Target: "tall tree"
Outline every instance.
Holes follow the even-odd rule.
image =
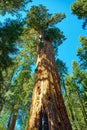
[[[31,103],[31,99],[32,91],[34,84],[33,86],[34,82],[32,77],[31,79],[32,74],[31,76],[31,68],[32,64],[31,62],[30,55],[28,55],[28,53],[23,56],[22,53],[23,55],[24,50],[21,50],[19,54],[18,56],[17,54],[16,61],[14,61],[18,63],[17,69],[14,71],[16,71],[13,77],[12,77],[13,79],[11,80],[11,84],[8,90],[4,95],[5,95],[5,102],[4,106],[5,110],[9,110],[10,112],[10,117],[8,123],[8,129],[10,130],[14,130],[15,126],[19,113],[20,110],[25,110],[25,114],[27,110],[27,108],[28,110]]]
[[[68,107],[69,112],[70,111],[69,113],[72,124],[73,129],[75,129],[77,126],[77,129],[81,129],[82,130],[87,129],[87,113],[86,104],[86,100],[84,100],[85,94],[84,88],[86,79],[87,78],[86,75],[87,75],[85,71],[83,70],[81,70],[80,65],[76,62],[74,60],[73,65],[73,71],[71,76],[67,75],[69,76],[66,76],[66,86],[67,94],[66,99],[65,101]],[[73,104],[72,109],[71,106],[72,102]],[[78,117],[79,115],[79,119]]]
[[[13,70],[15,67],[13,67],[14,62],[13,61],[14,58],[12,58],[12,55],[17,54],[18,51],[17,46],[16,48],[18,38],[21,33],[22,29],[22,24],[17,20],[13,20],[7,19],[6,22],[5,22],[1,25],[0,26],[0,109],[1,111],[3,106],[4,100],[4,96],[3,98],[4,91],[6,92],[8,88],[8,87],[6,87],[6,91],[5,88],[5,86],[7,86],[7,83],[6,83],[10,76],[10,80],[8,81],[11,81],[11,75],[5,73],[8,73],[8,71],[9,67],[12,67]],[[11,71],[9,71],[10,74]],[[11,70],[11,68],[9,69]]]
[[[78,48],[77,53],[78,58],[79,56],[79,63],[78,63],[74,61],[73,64],[72,68],[73,68],[72,74],[71,76],[67,76],[66,79],[66,87],[67,95],[65,96],[65,100],[67,108],[69,111],[69,116],[72,124],[72,128],[74,129],[78,129],[82,130],[87,129],[87,108],[86,110],[87,106],[87,60],[86,62],[87,56],[87,48],[86,46],[87,42],[87,38],[83,36],[80,36],[79,40],[81,44],[82,45]],[[73,104],[72,109],[71,106],[72,102]],[[76,106],[77,104],[77,108]],[[78,117],[79,115],[79,119]]]
[[[37,56],[36,70],[35,71],[36,74],[34,91],[33,92],[32,103],[32,107],[30,113],[30,117],[28,126],[28,130],[42,130],[40,129],[49,130],[53,130],[57,129],[64,130],[70,130],[72,129],[71,126],[66,110],[61,92],[59,77],[58,75],[54,57],[54,51],[53,49],[56,45],[56,47],[60,45],[64,39],[64,36],[62,32],[56,27],[54,25],[62,21],[65,17],[65,15],[63,14],[57,14],[57,13],[53,15],[49,14],[47,9],[44,6],[40,5],[38,6],[33,6],[27,14],[26,23],[27,23],[26,28],[24,32],[24,34],[26,37],[26,41],[29,41],[29,46],[33,47],[29,50],[33,53],[34,52],[36,52]]]

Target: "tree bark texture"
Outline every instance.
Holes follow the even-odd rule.
[[[32,101],[32,105],[30,113],[30,117],[28,125],[28,129],[26,130],[72,130],[70,122],[68,118],[68,117],[64,103],[63,97],[62,97],[60,85],[59,81],[59,77],[57,71],[54,58],[54,54],[52,46],[49,40],[50,39],[44,38],[43,41],[44,41],[44,45],[40,48],[38,55],[37,61],[36,74],[36,78],[35,87],[33,93]]]

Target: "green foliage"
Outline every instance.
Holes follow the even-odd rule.
[[[86,18],[87,16],[87,1],[85,0],[76,0],[71,6],[71,8],[74,14],[75,13],[78,17],[79,18]]]
[[[26,125],[28,117],[27,118],[26,112],[29,116],[29,109],[31,105],[31,100],[34,83],[34,79],[33,76],[31,72],[31,68],[33,63],[31,58],[27,51],[24,52],[24,50],[21,50],[19,54],[15,59],[14,63],[16,64],[16,67],[14,67],[14,72],[12,76],[11,76],[11,73],[8,74],[6,80],[4,77],[4,84],[6,84],[5,88],[3,88],[1,92],[2,92],[2,98],[4,98],[4,102],[3,105],[5,109],[4,111],[8,111],[8,110],[13,113],[14,113],[14,111],[18,109],[20,111],[23,111],[25,115],[25,120],[22,114],[21,117],[20,117],[19,117],[20,113],[21,112],[18,112],[18,116],[17,120],[20,120],[18,119],[20,118],[21,121],[23,117],[23,121],[22,123],[23,125],[21,127],[25,124]],[[9,121],[5,120],[4,119],[4,123],[5,123]],[[11,77],[11,78],[9,81],[9,77],[10,75]],[[13,70],[9,70],[9,72],[11,71]],[[10,116],[12,117],[12,113]],[[6,128],[7,126],[8,122],[6,125]],[[8,117],[9,119],[9,114]],[[16,74],[17,72],[17,76]],[[2,116],[1,117],[2,119]]]
[[[56,59],[56,64],[58,71],[59,75],[63,77],[67,74],[67,70],[68,71],[65,63],[59,59]]]
[[[30,28],[32,28],[37,31],[40,32],[40,30],[44,30],[47,29],[47,22],[49,18],[50,16],[51,18],[51,14],[48,13],[48,11],[45,6],[41,5],[37,6],[32,6],[30,10],[27,14],[26,22]]]
[[[87,129],[87,44],[86,46],[87,42],[87,38],[83,36],[80,36],[79,40],[81,44],[81,48],[80,46],[77,51],[77,55],[79,58],[79,63],[74,61],[73,64],[73,71],[71,76],[68,75],[66,78],[66,87],[67,93],[64,95],[66,95],[65,98],[66,105],[69,112],[69,116],[71,121],[73,130],[78,130],[76,129],[80,130],[79,129],[83,130]],[[80,19],[82,19],[84,20],[83,25],[84,30],[87,24],[87,0],[75,0],[75,2],[71,4],[71,9],[73,13],[73,14],[78,15],[76,16]]]
[[[49,28],[47,32],[45,33],[46,37],[49,37],[51,42],[52,42],[54,47],[56,48],[57,46],[58,45],[62,44],[63,40],[65,40],[65,35],[64,37],[63,32],[59,31],[61,30],[55,27],[53,28]],[[57,42],[57,45],[56,44]]]
[[[39,34],[37,33],[38,32],[33,29],[25,28],[23,31],[23,32],[20,38],[21,40],[19,41],[22,41],[23,45],[22,43],[22,47],[24,47],[26,51],[27,52],[29,52],[32,56],[32,60],[34,56],[35,60],[36,59],[37,51],[38,51],[38,47],[40,44],[39,38]],[[19,46],[20,46],[20,45],[19,44]]]
[[[32,51],[30,52],[34,52],[34,50],[38,52],[39,45],[40,45],[42,44],[39,44],[43,42],[43,38],[48,38],[51,42],[54,48],[55,48],[57,49],[53,49],[55,50],[59,49],[57,48],[63,41],[64,39],[65,41],[65,36],[63,35],[63,31],[62,33],[56,26],[55,28],[55,24],[57,24],[57,23],[62,21],[65,17],[65,15],[61,13],[61,14],[56,13],[56,14],[53,15],[48,13],[48,11],[45,6],[41,5],[38,6],[32,6],[30,10],[27,13],[26,22],[26,26],[23,32],[22,39],[23,40],[28,43],[29,43],[29,45]]]
[[[82,129],[82,130],[87,129],[86,125],[87,123],[87,108],[86,110],[87,106],[87,94],[86,96],[87,86],[86,88],[87,84],[86,85],[87,81],[86,83],[87,79],[87,72],[80,67],[80,64],[76,63],[78,62],[73,61],[73,71],[71,76],[67,75],[66,78],[65,82],[66,86],[66,92],[64,98],[65,96],[65,101],[67,108],[69,112],[70,113],[68,113],[72,124],[73,130]],[[73,103],[73,107],[72,105]]]
[[[15,20],[12,21],[8,19],[9,20],[5,20],[7,21],[1,25],[0,26],[0,110],[2,110],[3,105],[5,101],[4,93],[8,90],[11,80],[11,79],[13,75],[13,70],[14,70],[15,66],[13,67],[14,62],[13,59],[15,59],[11,57],[12,55],[17,54],[18,51],[17,46],[16,48],[18,38],[21,33],[22,29],[22,25],[19,21]],[[10,67],[11,67],[13,68],[9,68]],[[10,69],[14,69],[12,70]]]
[[[9,90],[11,83],[12,78],[14,74],[14,71],[16,68],[15,64],[14,66],[8,67],[7,70],[4,70],[2,71],[3,81],[0,85],[0,111],[1,111],[4,105],[5,101],[5,93]],[[2,80],[1,79],[1,81],[2,81]]]
[[[7,122],[9,111],[7,111],[3,110],[0,114],[0,130],[7,130]]]
[[[87,37],[81,36],[80,36],[79,40],[81,44],[81,48],[80,46],[77,51],[77,56],[79,57],[81,66],[83,67],[81,68],[87,69]]]
[[[32,77],[31,79],[31,59],[28,58],[31,56],[26,55],[28,56],[24,55],[24,57],[22,56],[19,61],[18,70],[20,67],[20,69],[18,73],[14,78],[14,80],[13,80],[9,89],[6,93],[5,95],[6,105],[6,107],[8,103],[9,105],[8,107],[10,108],[11,106],[11,109],[22,109],[26,108],[26,105],[29,104],[30,104],[31,100],[32,92],[33,88],[33,84],[34,82]]]
[[[70,76],[67,76],[66,79],[66,89],[67,95],[64,96],[65,100],[66,106],[67,107],[70,120],[71,121],[73,130],[82,129],[82,130],[87,129],[86,124],[86,113],[87,111],[85,102],[84,98],[84,94],[83,89],[81,86],[81,84],[78,84],[78,81],[77,83],[78,77],[77,80],[74,78],[74,75]]]
[[[0,12],[3,16],[6,12],[6,11],[10,13],[15,12],[19,9],[24,8],[27,3],[31,2],[31,0],[17,0],[19,1],[15,0],[9,0],[11,1],[7,0],[1,0],[0,3]]]
[[[85,27],[87,23],[87,0],[75,0],[75,2],[71,5],[71,9],[73,13],[73,14],[77,15],[79,19],[84,19],[83,27]]]
[[[4,69],[5,68],[12,64],[11,61],[11,56],[10,58],[9,54],[15,54],[17,51],[18,50],[15,45],[16,45],[16,41],[18,40],[18,36],[21,34],[22,28],[21,29],[22,24],[15,20],[11,21],[9,18],[1,27],[0,25],[0,68]]]
[[[26,22],[29,26],[39,32],[42,31],[47,31],[45,30],[49,28],[48,27],[52,26],[58,23],[58,22],[63,21],[61,20],[65,18],[65,15],[63,14],[57,14],[57,13],[53,15],[48,13],[48,11],[45,6],[41,5],[37,6],[32,6],[32,7],[28,13],[27,12],[27,17]]]
[[[65,82],[65,77],[68,72],[68,70],[65,63],[59,59],[56,59],[56,64],[59,76],[60,80],[61,87],[63,91],[66,91],[65,85],[64,80]]]

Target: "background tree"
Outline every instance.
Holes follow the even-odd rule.
[[[8,89],[7,85],[8,83],[7,84],[8,80],[7,82],[8,78],[10,83],[11,82],[11,78],[13,78],[10,76],[13,76],[15,65],[13,68],[14,60],[14,58],[12,58],[12,54],[13,55],[17,54],[18,50],[16,45],[17,45],[18,36],[21,34],[22,28],[22,24],[18,22],[20,21],[14,20],[12,21],[8,19],[7,21],[6,19],[6,22],[0,26],[0,97],[1,95],[0,102],[0,109],[1,111],[3,106],[4,100],[3,96],[4,92],[6,92]],[[11,67],[12,67],[12,71],[10,68],[10,71],[9,71],[9,67]],[[8,71],[10,72],[8,74]],[[6,91],[5,89],[6,86]]]
[[[79,63],[74,61],[73,64],[72,69],[73,67],[72,75],[67,75],[66,78],[65,82],[66,86],[66,92],[68,93],[64,93],[64,97],[67,109],[70,112],[68,112],[72,125],[73,130],[82,130],[87,129],[86,127],[87,123],[87,111],[86,106],[87,108],[86,103],[87,105],[86,100],[86,81],[85,83],[86,79],[87,71],[86,56],[87,58],[86,50],[86,46],[87,40],[86,42],[86,37],[82,36],[80,36],[79,40],[81,44],[82,45],[78,48],[77,53],[77,55],[79,59]],[[86,10],[87,1],[83,0],[79,1],[81,0],[77,0],[71,5],[71,9],[73,13],[73,14],[77,15],[79,19],[83,19],[84,20],[83,25],[83,27],[84,29],[87,23],[87,8]]]
[[[33,62],[32,62],[29,54],[25,51],[26,54],[24,54],[24,50],[25,49],[21,50],[19,54],[16,56],[15,61],[15,62],[17,66],[15,70],[14,75],[11,77],[10,84],[9,83],[6,91],[6,88],[4,88],[3,97],[5,100],[3,106],[3,111],[7,113],[8,111],[8,114],[7,119],[6,117],[3,123],[1,122],[2,125],[4,129],[7,128],[10,130],[14,130],[15,129],[15,125],[18,121],[22,120],[23,116],[22,118],[23,115],[26,116],[25,121],[27,122],[27,116],[26,114],[28,113],[29,116],[29,109],[31,102],[31,98],[33,87],[34,82],[33,75],[31,73],[31,67]],[[24,121],[24,119],[21,126],[21,130],[24,124],[25,124],[25,128],[27,125]],[[19,116],[21,112],[24,112],[24,114],[20,116]],[[4,128],[5,121],[6,122],[7,122],[5,126]],[[1,119],[3,115],[1,113]],[[5,82],[6,84],[6,81]]]
[[[73,62],[73,72],[71,76],[68,75],[66,78],[65,83],[66,81],[66,87],[67,95],[64,97],[66,97],[65,100],[67,108],[69,112],[68,114],[71,116],[69,116],[72,123],[72,128],[75,129],[87,129],[86,127],[87,121],[87,111],[86,106],[87,108],[86,104],[86,100],[84,100],[85,92],[87,91],[84,91],[84,85],[83,87],[84,78],[86,81],[86,73],[83,69],[82,71],[80,67],[79,69],[79,64],[75,62]],[[78,117],[79,114],[79,119]],[[72,104],[73,102],[73,106]]]
[[[73,64],[73,71],[71,76],[67,76],[65,83],[66,81],[66,87],[68,92],[66,93],[68,93],[66,99],[68,100],[66,106],[69,106],[66,108],[69,108],[70,113],[68,113],[72,116],[69,116],[72,123],[73,130],[74,129],[79,129],[84,130],[82,129],[87,129],[86,127],[87,123],[87,111],[86,106],[87,108],[87,101],[86,103],[87,97],[87,93],[86,95],[87,89],[86,85],[87,81],[86,83],[87,77],[87,66],[86,59],[87,55],[86,50],[87,38],[83,36],[80,36],[79,40],[81,45],[79,48],[78,46],[77,55],[79,58],[79,63],[74,61]],[[73,105],[73,107],[69,104],[73,104],[71,103],[72,96],[74,97],[72,102],[75,102],[75,106]],[[79,117],[78,119],[77,112],[79,116]],[[70,95],[71,95],[71,99],[70,99]],[[77,106],[76,108],[76,104],[78,104]],[[68,97],[69,99],[69,101],[67,98]],[[76,98],[76,103],[75,101]],[[69,107],[71,106],[72,108]],[[74,88],[74,92],[73,90]],[[68,96],[69,95],[69,97]]]

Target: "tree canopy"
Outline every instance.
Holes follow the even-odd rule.
[[[50,40],[55,50],[58,50],[56,49],[58,45],[60,45],[63,41],[64,39],[65,41],[65,35],[64,37],[63,32],[60,31],[60,29],[53,25],[58,24],[56,23],[63,21],[61,20],[65,18],[65,14],[60,13],[60,14],[57,13],[53,15],[48,13],[48,11],[45,6],[41,5],[38,6],[32,6],[30,10],[27,13],[26,21],[24,22],[26,22],[26,26],[22,35],[22,39],[25,39],[25,43],[26,41],[28,45],[29,43],[29,46],[32,46],[29,48],[32,48],[31,51],[34,52],[38,49],[37,48],[43,44],[43,41],[41,41],[42,37],[43,34],[44,37],[48,37]],[[28,36],[29,34],[29,38]]]

